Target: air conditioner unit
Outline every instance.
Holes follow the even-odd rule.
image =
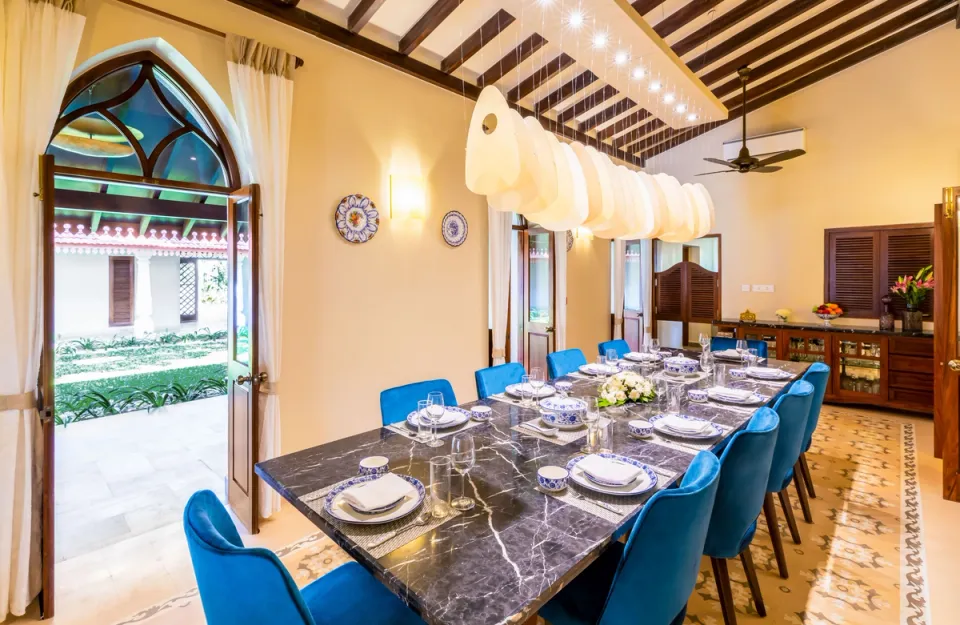
[[[805,128],[794,129],[759,135],[747,138],[747,146],[752,156],[761,158],[765,155],[795,149],[801,149],[806,150],[805,141]],[[742,139],[738,138],[723,143],[723,160],[731,160],[737,157],[742,146]]]

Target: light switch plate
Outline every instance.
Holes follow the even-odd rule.
[[[752,289],[751,288],[749,284],[743,284],[741,287],[742,291],[744,292],[748,292]]]
[[[754,284],[752,288],[753,292],[757,292],[774,293],[774,285],[758,285]]]

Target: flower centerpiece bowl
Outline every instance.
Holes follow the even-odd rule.
[[[653,401],[656,396],[655,386],[650,379],[632,371],[624,371],[610,377],[600,386],[598,403],[598,407],[619,406],[629,403],[647,403]]]

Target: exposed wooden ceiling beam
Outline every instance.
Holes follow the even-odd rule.
[[[670,140],[683,133],[683,130],[677,130],[667,127],[660,131],[643,139],[629,148],[635,155],[651,147],[656,146],[664,142],[669,142]]]
[[[347,22],[349,30],[354,33],[358,33],[370,20],[374,15],[382,6],[386,0],[361,0],[349,16]]]
[[[676,11],[656,24],[654,31],[664,39],[695,19],[707,12],[722,2],[722,0],[692,0]]]
[[[652,115],[646,109],[641,109],[632,113],[626,117],[610,125],[603,129],[598,131],[597,136],[600,140],[605,140],[610,137],[618,134],[638,124]]]
[[[597,80],[599,78],[588,69],[581,73],[542,99],[536,103],[534,108],[535,112],[540,113],[546,112],[585,88]]]
[[[401,39],[398,48],[401,54],[408,55],[422,43],[459,5],[463,0],[437,0]]]
[[[717,36],[734,25],[738,24],[748,17],[776,1],[777,0],[757,0],[743,2],[724,14],[712,20],[707,24],[671,46],[675,54],[683,56],[698,46]]]
[[[666,0],[637,0],[631,4],[633,7],[641,16],[648,13],[662,4]]]
[[[502,8],[459,46],[450,53],[441,63],[441,71],[450,73],[456,70],[477,53],[481,48],[499,35],[505,29],[515,21],[514,17]]]
[[[287,6],[292,7],[296,7],[299,3],[300,0],[275,0],[278,4]]]
[[[190,233],[196,224],[197,220],[195,219],[188,219],[184,225],[182,231],[181,238],[186,238]]]
[[[628,151],[632,151],[632,145],[645,137],[652,132],[658,131],[667,124],[658,118],[654,118],[648,122],[638,127],[633,129],[621,136],[614,139],[611,143],[616,147]]]
[[[91,214],[90,232],[97,232],[99,228],[100,223],[102,216],[102,211],[96,211]]]
[[[636,102],[629,98],[625,97],[607,108],[588,119],[578,124],[578,129],[582,132],[586,132],[598,126],[606,123],[618,116],[637,106]]]
[[[478,86],[483,87],[494,83],[519,65],[547,43],[547,40],[537,33],[533,33],[516,48],[507,54],[479,77],[477,81]]]
[[[956,9],[951,6],[931,16],[840,59],[833,62],[782,87],[747,102],[746,112],[753,111],[807,87],[828,77],[843,71],[868,59],[891,49],[907,41],[955,20]],[[646,159],[664,152],[723,124],[739,119],[744,113],[744,106],[729,110],[729,119],[686,129],[680,142],[672,145],[661,143],[641,153],[642,158]]]
[[[788,45],[800,39],[855,10],[859,9],[871,0],[841,0],[841,2],[829,7],[776,36],[748,50],[743,54],[725,63],[701,77],[704,84],[709,85],[731,74],[735,74],[738,68],[749,65],[774,53]]]
[[[562,53],[546,64],[537,69],[534,73],[525,79],[519,84],[508,92],[507,97],[510,100],[519,101],[534,92],[537,88],[557,74],[568,68],[576,62],[574,59],[565,53]]]
[[[759,37],[820,4],[826,0],[794,0],[771,14],[761,19],[707,50],[686,64],[694,72],[700,71],[710,63],[723,58]]]
[[[145,215],[141,217],[139,229],[139,236],[145,236],[151,220],[151,215]]]
[[[226,221],[226,207],[170,200],[156,200],[146,197],[105,194],[67,189],[55,189],[55,207],[81,211],[123,214],[139,217],[147,213],[153,216],[187,219],[192,218],[207,221]]]
[[[611,85],[606,85],[582,99],[559,113],[557,117],[557,121],[563,124],[583,114],[615,96],[619,93],[617,89]]]

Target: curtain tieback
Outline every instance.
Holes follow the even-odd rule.
[[[14,410],[26,410],[35,408],[37,403],[35,390],[15,395],[0,395],[0,412]]]
[[[491,353],[493,358],[505,358],[506,354],[505,352],[505,348],[494,348]]]
[[[271,382],[264,382],[259,385],[259,393],[267,395],[280,395],[280,386],[279,381],[273,381]]]

